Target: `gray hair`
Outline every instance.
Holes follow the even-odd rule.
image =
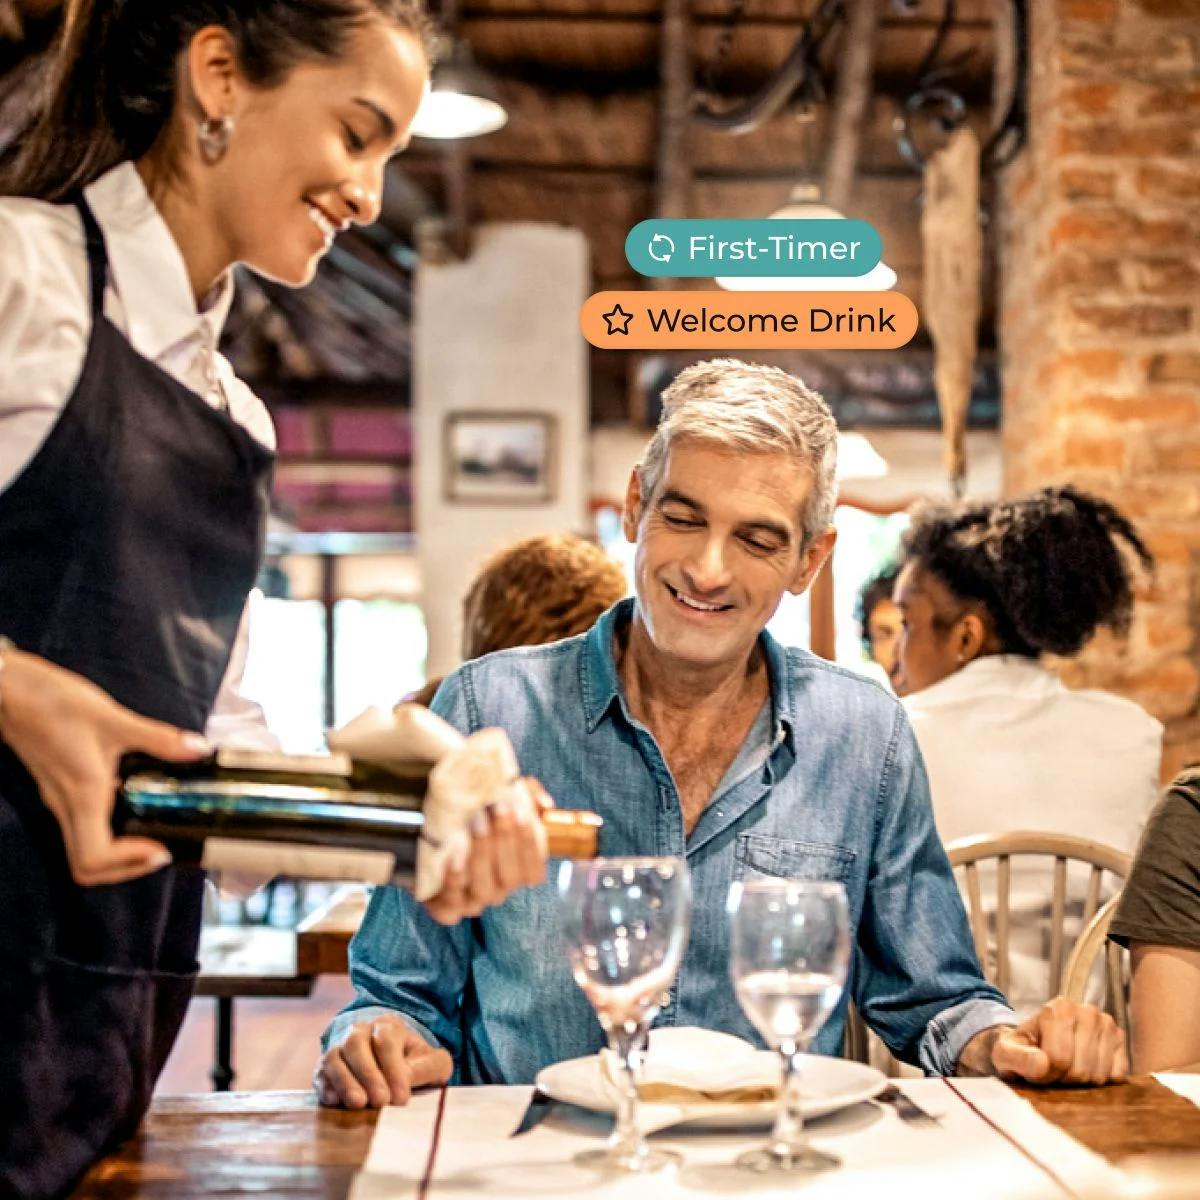
[[[663,414],[637,470],[643,503],[648,503],[659,485],[670,447],[677,440],[701,441],[754,453],[783,452],[795,458],[811,474],[812,484],[801,520],[805,546],[831,524],[836,498],[837,427],[831,412],[822,397],[783,369],[726,358],[696,363],[680,373],[662,394]]]

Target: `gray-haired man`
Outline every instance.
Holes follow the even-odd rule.
[[[605,853],[686,856],[696,898],[691,938],[677,981],[656,1023],[702,1025],[759,1040],[739,1007],[728,976],[727,892],[732,881],[764,875],[841,880],[847,889],[857,944],[850,991],[865,1018],[898,1056],[938,1073],[1002,1071],[1034,1080],[1106,1081],[1127,1071],[1122,1037],[1109,1017],[1059,1000],[1021,1027],[1001,996],[980,975],[964,912],[932,820],[926,776],[900,704],[874,684],[800,650],[784,650],[763,631],[785,591],[804,592],[832,549],[836,429],[826,404],[794,378],[774,368],[717,359],[685,370],[665,393],[663,420],[628,488],[624,532],[636,545],[636,599],[611,608],[587,635],[550,645],[504,652],[466,665],[446,680],[433,707],[464,732],[495,724],[508,730],[523,770],[539,778],[561,805],[593,808],[605,817]],[[547,1063],[596,1051],[604,1037],[560,950],[554,888],[545,884],[450,930],[429,921],[402,892],[377,891],[350,957],[357,998],[331,1023],[317,1083],[323,1101],[358,1107],[407,1099],[406,1057],[439,1045],[451,1053],[461,1082],[526,1084]],[[837,1054],[844,1029],[844,1002],[820,1032],[814,1049]]]

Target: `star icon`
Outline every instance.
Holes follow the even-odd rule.
[[[628,324],[633,318],[633,314],[624,310],[618,301],[613,309],[601,315],[606,324],[608,335],[620,334],[625,335],[629,334]]]

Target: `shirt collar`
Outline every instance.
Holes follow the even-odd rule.
[[[587,732],[592,733],[613,704],[621,700],[621,692],[614,654],[615,632],[631,619],[635,601],[631,596],[620,601],[602,614],[585,638],[582,661],[582,694]]]
[[[104,236],[112,283],[124,307],[127,337],[141,355],[156,360],[174,346],[199,334],[215,347],[233,298],[232,272],[226,271],[204,298],[198,311],[182,253],[152,200],[133,162],[125,161],[110,170],[84,190]]]
[[[616,631],[632,618],[636,599],[628,596],[602,614],[585,638],[582,661],[582,689],[585,720],[588,732],[592,733],[615,703],[623,705],[624,701],[616,665],[614,649]],[[787,668],[787,652],[765,629],[758,638],[766,659],[770,686],[773,745],[787,738],[794,753],[794,732],[790,673]]]

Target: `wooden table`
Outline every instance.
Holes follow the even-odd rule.
[[[303,921],[296,929],[296,971],[300,975],[348,974],[348,946],[361,921],[367,905],[367,893],[363,887],[355,885],[341,889],[333,894],[327,902]]]
[[[308,1092],[269,1092],[163,1098],[155,1103],[138,1138],[90,1171],[74,1196],[100,1200],[145,1197],[196,1200],[218,1196],[278,1196],[342,1200],[369,1148],[377,1113],[319,1109]],[[1118,1166],[1145,1165],[1145,1173],[1171,1189],[1154,1195],[1185,1197],[1200,1195],[1200,1109],[1149,1078],[1143,1076],[1123,1085],[1100,1089],[1017,1089],[1049,1120]]]

